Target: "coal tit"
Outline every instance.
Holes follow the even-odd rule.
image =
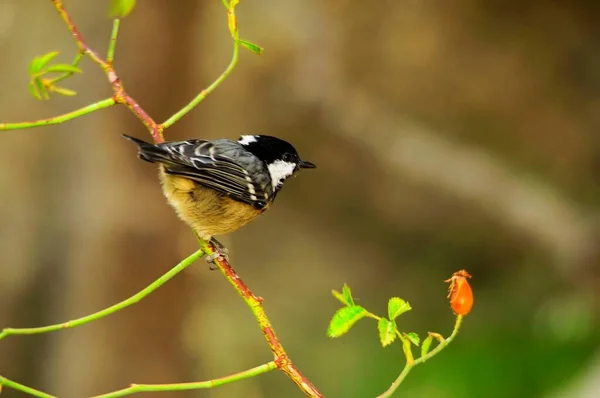
[[[250,222],[270,207],[286,179],[295,175],[301,168],[316,168],[313,163],[302,160],[293,146],[287,142],[275,137],[263,135],[244,135],[237,141],[227,139],[209,140],[192,139],[192,140],[151,144],[130,136],[122,136],[138,145],[138,158],[159,165],[160,178],[165,196],[180,218],[196,231],[198,235],[218,248],[225,249],[213,236],[231,232]]]

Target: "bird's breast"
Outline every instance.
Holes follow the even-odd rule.
[[[253,220],[265,211],[268,207],[257,209],[250,205],[230,198],[212,189],[203,186],[189,179],[166,174],[161,166],[161,179],[165,196],[180,218],[198,232],[203,239],[208,240],[213,236],[225,234],[236,230]]]

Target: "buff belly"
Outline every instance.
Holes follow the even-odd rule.
[[[160,169],[160,176],[164,194],[180,218],[196,231],[204,239],[209,241],[212,236],[224,234],[234,231],[248,223],[263,213],[266,209],[257,209],[247,204],[232,199],[212,189],[206,188],[189,179],[166,174],[161,164]]]

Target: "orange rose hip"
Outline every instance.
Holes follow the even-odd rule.
[[[471,311],[473,304],[473,293],[467,279],[472,277],[466,270],[461,270],[456,272],[455,272],[451,278],[445,281],[450,283],[448,297],[450,300],[451,307],[457,315],[466,315]]]

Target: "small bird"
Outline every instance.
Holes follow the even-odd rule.
[[[293,146],[282,139],[265,135],[242,135],[238,141],[226,139],[210,140],[195,139],[184,141],[166,142],[155,145],[127,135],[122,136],[138,145],[138,157],[143,160],[158,164],[163,193],[180,218],[196,231],[201,238],[212,243],[216,250],[215,255],[206,260],[210,262],[221,256],[227,256],[227,250],[213,237],[237,230],[263,213],[269,208],[288,177],[295,176],[300,169],[317,167],[312,163],[301,159]]]

